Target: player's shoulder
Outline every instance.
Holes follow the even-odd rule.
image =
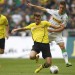
[[[48,21],[46,20],[43,21],[40,22],[44,24],[48,23]]]
[[[40,22],[44,25],[48,25],[51,24],[49,21],[45,20]]]
[[[1,17],[5,19],[6,19],[6,16],[2,14],[1,13]]]
[[[43,23],[48,22],[47,20],[42,20],[44,21],[40,21]]]
[[[64,13],[63,17],[65,18],[69,18],[68,17],[67,13]]]
[[[30,25],[35,25],[35,23],[31,23]]]
[[[65,13],[64,16],[68,17],[67,13]]]
[[[0,15],[4,18],[6,18],[6,16],[2,14]]]

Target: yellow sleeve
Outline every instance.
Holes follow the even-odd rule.
[[[0,0],[0,4],[3,4],[4,2],[4,0]]]
[[[6,17],[5,18],[5,25],[8,26],[8,21]]]
[[[35,25],[33,23],[29,25],[23,28],[30,29]]]
[[[45,25],[49,27],[50,25],[51,27],[51,23],[47,21],[45,21],[46,24]]]

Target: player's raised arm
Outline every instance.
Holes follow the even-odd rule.
[[[38,9],[46,12],[46,8],[39,6],[29,3],[27,5]]]

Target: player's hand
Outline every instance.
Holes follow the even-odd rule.
[[[27,6],[33,6],[33,4],[29,3],[27,3]]]
[[[14,29],[10,32],[13,33],[17,31],[17,29]]]
[[[60,24],[60,27],[64,27],[64,25],[62,24]]]

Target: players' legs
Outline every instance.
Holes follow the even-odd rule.
[[[34,42],[34,46],[33,44],[32,49],[30,53],[30,59],[34,60],[35,59],[37,61],[39,57],[38,53],[39,54],[40,53],[39,44],[36,42]]]
[[[52,58],[50,57],[46,57],[45,59],[45,63],[40,66],[40,67],[35,70],[35,73],[37,73],[44,68],[49,68],[47,67],[51,66],[52,62]]]
[[[0,39],[0,54],[3,54],[4,53],[5,43],[5,39]],[[1,68],[1,64],[0,66]]]
[[[66,67],[70,66],[71,66],[71,65],[68,60],[68,55],[66,50],[65,47],[62,37],[58,37],[57,39],[56,37],[56,42],[59,46],[62,51],[62,54],[66,64],[69,64],[65,66],[68,66]]]
[[[40,67],[35,70],[35,73],[37,73],[44,68],[49,68],[47,67],[51,66],[52,62],[52,58],[50,57],[46,57],[45,59],[45,63],[40,66]]]
[[[0,47],[0,54],[3,54],[4,53],[4,49],[1,49]]]
[[[39,59],[39,54],[36,54],[36,63],[38,63]]]
[[[50,57],[46,57],[45,59],[45,63],[43,64],[43,68],[49,68],[47,67],[51,66],[52,62],[52,58]]]
[[[51,66],[52,62],[51,58],[53,58],[51,56],[50,47],[51,46],[47,45],[43,47],[44,49],[42,51],[42,56],[45,60],[45,63],[43,64],[43,68],[49,68],[47,67]]]
[[[65,61],[65,63],[68,63],[68,55],[65,48],[64,43],[65,42],[62,42],[58,43],[58,44],[60,48],[61,48],[63,57]]]
[[[5,38],[1,38],[3,39],[0,39],[0,54],[3,54],[4,53],[5,43]]]
[[[31,51],[30,54],[30,59],[32,60],[36,59],[37,52],[35,51]]]
[[[43,44],[42,46],[41,44],[42,50],[41,49],[42,53],[42,57],[43,57],[45,61],[44,64],[43,64],[38,68],[35,70],[35,73],[38,73],[41,69],[46,68],[48,68],[50,65],[51,67],[52,61],[50,50],[49,44]]]

